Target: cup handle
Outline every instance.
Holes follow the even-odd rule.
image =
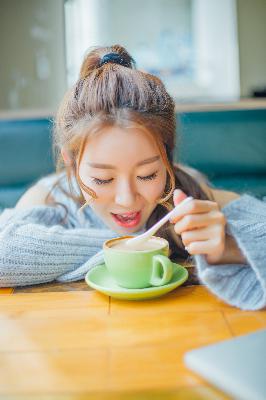
[[[166,284],[171,280],[173,273],[173,266],[171,260],[167,257],[163,255],[158,254],[154,256],[153,257],[153,264],[152,273],[150,281],[151,286],[160,286]],[[163,276],[161,276],[161,271],[163,268]]]

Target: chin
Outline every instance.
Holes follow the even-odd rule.
[[[128,229],[126,228],[112,227],[112,230],[121,235],[125,236],[130,235],[140,230],[142,228],[136,228]]]
[[[109,227],[115,232],[121,235],[125,236],[133,234],[141,229],[142,229],[143,225],[141,222],[137,227],[128,228],[120,227],[114,224],[113,221],[110,221],[113,223],[108,224]]]

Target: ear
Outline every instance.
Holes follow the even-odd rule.
[[[66,149],[62,148],[61,150],[61,154],[63,159],[66,166],[70,166],[72,163],[71,157],[70,156]]]

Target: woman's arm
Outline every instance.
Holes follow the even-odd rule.
[[[21,286],[56,281],[72,281],[83,279],[86,272],[103,261],[101,249],[104,241],[115,236],[114,232],[104,229],[89,228],[83,229],[73,229],[69,226],[60,225],[64,215],[63,209],[56,207],[36,206],[25,210],[7,209],[0,215],[0,287]]]
[[[240,194],[230,191],[215,189],[208,187],[208,189],[211,193],[213,197],[213,200],[217,202],[221,210],[221,208],[222,208],[232,201],[238,199],[240,196]],[[205,187],[206,188],[207,184]]]
[[[239,248],[234,238],[226,233],[225,238],[225,245],[224,252],[219,261],[214,262],[216,263],[208,262],[212,265],[231,264],[247,264],[247,261],[241,250]],[[200,184],[201,187],[208,196],[208,197],[214,201],[218,204],[220,209],[221,209],[231,202],[239,198],[240,198],[240,194],[230,191],[223,190],[210,188],[205,182],[201,181]]]
[[[242,253],[233,237],[227,234],[226,233],[225,240],[225,247],[224,252],[221,258],[218,262],[212,263],[212,265],[229,264],[247,264],[247,261],[245,257]],[[204,184],[205,191],[210,191],[212,195],[215,202],[217,202],[220,208],[221,209],[231,202],[241,197],[240,195],[234,192],[222,190],[213,189]]]
[[[243,195],[228,191],[213,189],[208,186],[208,182],[201,179],[200,181],[194,176],[211,201],[217,203],[226,220],[225,243],[224,249],[221,255],[219,262],[211,263],[209,258],[201,252],[194,255],[198,276],[201,282],[207,286],[209,290],[228,303],[245,310],[258,310],[266,307],[266,266],[265,262],[266,258],[266,202],[245,194]],[[215,267],[215,263],[220,266]]]
[[[0,216],[0,287],[29,285],[54,281],[67,282],[83,279],[88,270],[103,262],[102,245],[105,240],[117,236],[113,231],[95,227],[77,228],[73,223],[76,217],[69,211],[69,217],[65,219],[65,209],[60,206],[50,206],[45,202],[50,189],[38,182],[25,192],[18,202],[15,208],[6,208]],[[48,200],[53,200],[50,193]]]
[[[248,264],[248,262],[242,252],[237,245],[235,239],[231,236],[227,234],[225,236],[225,245],[224,252],[219,260],[215,262],[209,262],[210,265],[214,265],[229,264]]]
[[[217,202],[203,201],[198,200],[184,205],[183,210],[179,209],[180,217],[175,227],[175,231],[180,234],[183,242],[188,248],[188,252],[194,256],[199,279],[212,292],[228,303],[246,310],[258,310],[266,306],[266,224],[266,202],[248,195],[239,195],[235,193],[214,190]],[[226,223],[223,230],[222,212]],[[199,226],[206,223],[205,229]],[[211,210],[209,215],[208,210]]]
[[[227,220],[227,232],[234,240],[241,251],[245,256],[247,263],[237,262],[233,264],[226,262],[218,267],[209,264],[204,256],[200,255],[194,255],[199,278],[210,290],[222,299],[230,304],[246,310],[257,310],[266,307],[266,266],[265,262],[266,258],[266,202],[246,194],[233,201],[229,202],[222,210]]]
[[[212,200],[203,200],[195,199],[184,207],[182,205],[177,215],[171,222],[175,224],[174,229],[177,235],[180,235],[183,243],[187,250],[191,255],[204,254],[208,263],[212,265],[242,263],[246,263],[245,258],[241,251],[238,247],[233,237],[226,232],[226,218],[221,210],[223,206],[240,197],[237,193],[216,190],[208,196]],[[174,204],[178,204],[187,195],[179,189],[174,192]]]

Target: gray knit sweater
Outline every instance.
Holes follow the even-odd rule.
[[[78,205],[59,189],[55,189],[52,193],[54,198],[65,205],[68,209],[68,216],[65,222],[61,222],[64,215],[64,209],[60,206],[36,206],[24,210],[6,209],[0,216],[0,286],[20,286],[55,281],[64,282],[75,281],[83,279],[87,271],[103,262],[102,244],[106,239],[119,236],[115,232],[110,230],[93,212],[90,207],[85,208],[83,219],[77,218]],[[229,304],[248,310],[260,309],[266,307],[266,202],[246,194],[226,205],[222,210],[227,220],[226,230],[228,234],[233,236],[248,262],[247,264],[208,265],[204,256],[198,255],[194,257],[199,278],[208,288],[212,292]],[[48,176],[39,182],[50,188],[56,176]],[[62,174],[63,185],[67,185],[66,180]]]

